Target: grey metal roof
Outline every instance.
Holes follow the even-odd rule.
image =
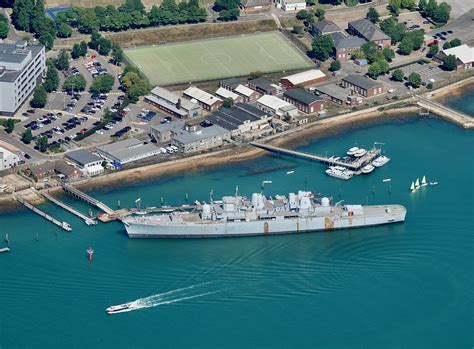
[[[335,46],[336,50],[340,49],[355,48],[360,48],[366,41],[365,39],[355,36],[350,36],[340,40]]]
[[[312,25],[313,27],[313,32],[316,31],[322,34],[326,34],[336,32],[340,32],[343,30],[337,26],[334,22],[325,19],[323,20],[318,22]]]
[[[159,148],[155,144],[150,143],[144,144],[139,146],[128,148],[117,149],[117,150],[107,153],[110,157],[120,162],[125,162],[130,159],[138,156],[142,156],[148,154],[159,152]]]
[[[349,25],[356,29],[363,37],[370,41],[375,40],[385,40],[390,38],[372,22],[366,19],[360,19],[355,21],[349,22]]]
[[[143,142],[137,139],[133,138],[129,138],[124,140],[123,140],[104,145],[97,147],[97,150],[99,150],[105,153],[110,153],[121,150],[126,149],[131,147],[135,147],[139,146],[143,144]]]
[[[66,157],[72,161],[83,167],[84,166],[93,162],[101,161],[100,157],[87,150],[83,149],[79,149],[79,150],[72,151],[65,154]]]
[[[198,132],[189,132],[185,130],[182,130],[173,137],[176,140],[184,144],[188,144],[203,140],[228,133],[229,131],[217,125],[214,125],[200,129]]]
[[[232,88],[232,89],[235,88],[242,83],[240,79],[236,78],[227,78],[229,79],[224,79],[220,81],[221,86],[228,86]]]
[[[177,121],[168,122],[170,123],[159,124],[151,126],[152,129],[158,132],[165,132],[170,131],[176,129],[182,129],[185,123],[185,121],[181,120],[175,120]]]
[[[276,90],[276,87],[272,86],[272,82],[264,78],[259,78],[251,80],[250,79],[249,84],[255,85],[256,87],[265,91],[271,91]]]
[[[290,98],[298,101],[305,104],[310,104],[322,100],[322,98],[311,93],[303,89],[298,88],[294,88],[284,92],[284,95]]]
[[[250,7],[265,6],[270,4],[270,1],[268,0],[241,0],[240,3],[242,6],[246,7]]]
[[[363,76],[354,74],[350,74],[341,80],[346,81],[351,84],[362,88],[366,90],[370,89],[371,88],[381,86],[381,84]]]
[[[333,83],[315,87],[315,90],[321,93],[340,100],[345,101],[350,94],[351,93],[347,90]]]
[[[329,34],[333,40],[335,46],[337,46],[339,42],[345,38],[345,35],[343,33],[339,32],[336,32]]]
[[[206,119],[212,123],[212,124],[220,126],[230,131],[238,129],[239,126],[243,124],[247,121],[253,122],[261,119],[267,115],[266,113],[260,110],[255,107],[248,105],[239,103],[234,106],[230,108],[222,108],[218,111],[213,113]]]

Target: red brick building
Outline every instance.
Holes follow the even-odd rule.
[[[315,113],[320,112],[324,110],[326,105],[326,101],[322,98],[311,93],[303,89],[296,88],[285,91],[282,99],[294,105],[301,111],[307,114]]]
[[[372,97],[383,93],[384,89],[382,84],[362,76],[354,74],[351,74],[342,79],[341,84],[342,87],[350,89],[356,93],[365,97]]]
[[[372,22],[366,19],[360,19],[348,23],[348,32],[353,35],[358,36],[368,41],[371,41],[382,47],[391,47],[391,40],[389,36],[388,36]]]

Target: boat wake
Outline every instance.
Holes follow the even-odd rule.
[[[204,287],[210,283],[199,284],[190,286],[173,290],[163,293],[153,295],[122,304],[110,307],[106,309],[108,314],[113,314],[133,311],[141,309],[154,307],[171,304],[204,296],[221,292],[222,290],[205,291]]]

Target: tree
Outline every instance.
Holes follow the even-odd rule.
[[[455,55],[450,55],[446,56],[442,59],[443,65],[442,65],[445,70],[452,71],[456,69],[456,59]]]
[[[234,100],[230,97],[226,98],[225,98],[222,103],[222,107],[229,108],[233,106],[234,102]]]
[[[374,7],[370,7],[367,13],[366,18],[370,20],[371,22],[376,23],[380,20],[379,19],[380,16],[378,12]]]
[[[413,41],[408,37],[404,37],[406,38],[403,38],[398,47],[398,50],[400,54],[405,55],[409,55],[413,50],[414,46]]]
[[[106,38],[102,37],[101,37],[99,41],[98,53],[101,55],[106,56],[108,55],[112,48],[112,44],[111,41]]]
[[[415,0],[401,0],[401,8],[404,8],[409,10],[410,11],[414,11],[416,8],[416,4]]]
[[[392,80],[400,82],[403,81],[404,77],[404,74],[402,70],[400,69],[395,69],[392,73]]]
[[[359,49],[354,50],[351,55],[351,58],[354,59],[363,59],[365,56],[363,51],[359,47]]]
[[[138,102],[138,97],[144,95],[148,93],[150,89],[149,83],[137,69],[128,67],[124,71],[124,73],[121,80],[123,85],[127,91],[127,96],[129,100],[133,103]]]
[[[254,71],[249,73],[249,79],[251,80],[259,78],[263,76],[263,72],[261,71]]]
[[[449,20],[451,8],[447,3],[444,2],[438,5],[434,11],[432,18],[437,22],[440,23],[445,23]]]
[[[451,48],[451,43],[448,41],[446,41],[443,45],[443,49],[445,50]]]
[[[15,123],[13,119],[12,118],[8,118],[6,121],[5,126],[5,132],[8,132],[6,133],[11,134],[13,132],[15,125]]]
[[[452,40],[451,39],[450,44],[451,48],[459,46],[462,44],[461,40],[457,38],[456,38]]]
[[[316,58],[321,61],[324,61],[328,59],[332,52],[334,45],[333,39],[328,35],[321,35],[323,36],[318,36],[313,39],[312,46],[313,52]]]
[[[41,34],[38,40],[42,44],[49,50],[53,48],[54,43],[54,39],[52,35],[50,33],[46,32],[42,34]]]
[[[427,57],[432,57],[438,53],[439,52],[439,48],[438,45],[431,45],[427,54]]]
[[[94,50],[98,50],[100,43],[101,36],[96,30],[91,33],[91,38],[88,44],[89,48],[93,49]]]
[[[426,9],[427,5],[427,1],[425,0],[419,0],[418,8],[419,10],[422,15],[425,14]]]
[[[382,53],[386,61],[391,62],[392,60],[395,56],[395,54],[393,50],[387,47],[386,47],[382,49]]]
[[[315,15],[318,19],[318,21],[321,21],[325,19],[325,10],[323,8],[319,7],[318,7],[315,12]]]
[[[308,11],[304,10],[301,10],[297,12],[296,17],[299,20],[306,20],[308,16]]]
[[[113,87],[115,80],[113,76],[109,74],[103,74],[105,75],[100,75],[94,78],[91,86],[90,89],[91,92],[107,93],[111,91]]]
[[[422,82],[421,77],[418,73],[413,72],[409,75],[408,80],[409,82],[412,87],[416,88],[420,87]]]
[[[30,15],[33,11],[33,2],[28,0],[15,0],[12,13],[11,19],[12,17],[12,22],[16,29],[28,32],[30,32]]]
[[[28,144],[33,140],[33,137],[32,132],[30,128],[27,128],[22,134],[21,139],[23,143]]]
[[[361,50],[363,51],[365,58],[369,61],[367,62],[372,63],[377,60],[383,58],[383,55],[379,46],[373,42],[371,41],[370,41],[365,43],[361,46]]]
[[[384,33],[388,35],[391,39],[393,43],[395,43],[401,41],[406,31],[406,26],[402,23],[398,23],[398,19],[391,17],[390,17],[380,22],[380,27]]]
[[[61,71],[66,70],[69,68],[69,54],[66,50],[62,49],[55,60],[55,65],[57,69]]]
[[[421,30],[415,30],[408,32],[404,35],[404,39],[406,38],[411,40],[413,44],[413,50],[418,50],[423,46],[424,38],[424,30],[420,29]]]
[[[39,152],[45,152],[48,148],[48,140],[47,136],[41,136],[37,138],[36,142],[36,146]]]
[[[82,40],[79,44],[77,43],[74,44],[72,49],[71,56],[74,59],[76,59],[87,54],[87,43],[83,41]]]
[[[299,35],[303,32],[303,26],[299,25],[293,25],[293,28],[292,33]]]
[[[376,61],[378,64],[380,72],[380,74],[384,74],[388,72],[390,68],[389,65],[389,63],[384,59],[380,59]]]
[[[379,75],[380,75],[381,71],[380,66],[378,62],[375,62],[371,64],[368,70],[368,74],[371,78],[376,80]]]
[[[71,36],[72,34],[72,30],[71,26],[64,22],[61,22],[57,24],[57,36],[61,38],[67,38]]]
[[[47,70],[46,77],[44,81],[43,85],[47,93],[48,92],[51,92],[56,91],[59,85],[59,75],[57,70],[54,65],[49,65]]]
[[[341,69],[341,63],[338,61],[332,61],[330,66],[329,70],[335,72],[333,71],[337,71]]]
[[[399,12],[400,12],[401,4],[401,0],[389,0],[389,3],[388,8],[390,12],[393,16],[398,16]]]
[[[425,8],[425,12],[429,17],[433,17],[435,12],[436,11],[438,6],[437,5],[436,0],[428,0],[428,2]]]
[[[85,90],[86,84],[86,80],[82,74],[80,74],[76,76],[69,75],[65,80],[62,87],[64,91],[69,92],[77,91],[81,91]]]
[[[111,52],[112,58],[112,59],[115,65],[119,65],[122,62],[124,58],[124,54],[122,49],[121,48],[121,47],[116,44],[112,46],[112,54]]]
[[[32,100],[30,101],[30,105],[34,108],[42,108],[46,105],[47,101],[47,93],[44,87],[45,86],[40,85],[35,89]]]
[[[0,39],[4,39],[7,38],[9,31],[9,24],[2,21],[0,23]]]

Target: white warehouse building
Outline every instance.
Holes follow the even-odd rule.
[[[0,43],[0,112],[6,115],[13,115],[34,90],[41,82],[46,67],[45,62],[45,48],[41,45],[27,45],[25,41],[20,40],[15,44],[10,44]]]
[[[3,147],[0,147],[0,170],[4,170],[7,169],[12,168],[18,165],[20,160],[18,156],[10,151]]]
[[[120,141],[97,147],[96,152],[102,157],[112,162],[120,167],[122,165],[160,154],[160,148],[152,143],[144,144],[143,142],[133,138]]]

